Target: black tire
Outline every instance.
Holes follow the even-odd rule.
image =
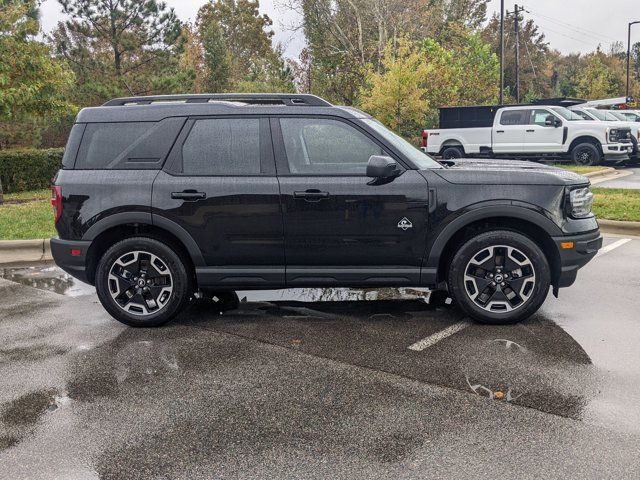
[[[465,242],[454,256],[449,267],[448,286],[452,297],[464,312],[477,321],[489,324],[512,324],[527,318],[538,310],[547,297],[550,285],[550,269],[545,255],[535,242],[522,234],[506,230],[493,230],[478,235]],[[503,277],[498,286],[493,280],[498,280],[498,276]],[[507,298],[515,292],[515,298]],[[491,256],[482,258],[488,252]],[[492,294],[485,300],[487,293]],[[525,263],[518,263],[517,258]]]
[[[597,146],[592,143],[586,142],[575,145],[571,152],[571,158],[574,164],[581,166],[594,166],[602,164],[602,154]]]
[[[116,243],[107,250],[98,263],[96,274],[96,289],[100,302],[110,315],[117,320],[132,327],[156,327],[167,323],[180,313],[189,299],[191,290],[190,277],[184,262],[176,252],[166,244],[158,240],[146,237],[131,237]],[[142,272],[139,277],[144,279],[149,272],[149,287],[145,287],[156,306],[157,311],[150,310],[148,303],[143,306],[144,299],[141,286],[130,278],[124,276],[135,275],[135,271]],[[123,257],[130,259],[132,254],[138,260],[126,265],[128,269],[120,265]],[[122,296],[131,291],[133,296],[127,300]],[[152,284],[152,276],[158,277],[158,285]],[[111,269],[119,269],[117,279],[110,275],[117,271]],[[115,298],[112,296],[126,288],[128,289]],[[156,262],[156,266],[150,266],[151,262]],[[122,297],[121,302],[124,306],[119,303],[118,297]],[[159,290],[157,298],[153,295]],[[135,308],[139,313],[134,313]],[[129,307],[130,311],[124,309]]]
[[[444,147],[444,149],[442,152],[442,158],[446,160],[450,160],[463,158],[465,154],[464,155],[464,150],[460,147],[454,146]]]

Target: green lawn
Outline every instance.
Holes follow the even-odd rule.
[[[48,200],[40,200],[24,203],[9,203],[0,205],[0,240],[13,240],[49,238],[55,235],[53,212],[53,208]]]
[[[51,189],[43,189],[39,190],[22,192],[6,194],[4,194],[4,199],[6,202],[21,201],[32,200],[39,199],[37,200],[47,199],[51,198]]]
[[[565,163],[559,164],[553,164],[553,166],[574,172],[583,175],[587,173],[591,173],[597,171],[602,170],[606,167],[598,166],[581,166]]]
[[[49,198],[49,190],[40,190],[16,194],[5,195],[6,204],[0,206],[0,240],[38,239],[51,237],[55,235],[55,230],[53,224],[53,213]],[[617,220],[640,221],[640,190],[599,188],[591,188],[595,195],[594,204],[594,211],[599,218]],[[26,200],[28,199],[39,199],[31,201],[15,202],[17,200]]]
[[[593,209],[598,218],[604,219],[615,220],[640,221],[640,190],[628,189],[596,188],[590,188],[594,194],[594,205]]]

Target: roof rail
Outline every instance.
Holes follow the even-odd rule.
[[[103,106],[149,105],[155,103],[175,102],[190,103],[208,103],[211,101],[216,101],[239,102],[254,105],[270,105],[277,104],[291,106],[332,106],[332,104],[321,98],[314,95],[306,94],[259,93],[255,94],[241,93],[217,93],[215,94],[194,94],[172,95],[145,96],[116,98],[105,103]]]

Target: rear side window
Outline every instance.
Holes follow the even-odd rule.
[[[85,124],[75,124],[72,128],[67,142],[62,161],[62,165],[63,169],[73,169],[75,164],[76,158],[85,128]]]
[[[509,110],[507,111],[503,111],[500,118],[500,125],[525,125],[529,123],[530,114],[530,110]]]
[[[184,118],[170,118],[157,122],[129,122],[107,123],[91,123],[86,125],[75,167],[77,169],[159,169],[186,119]]]
[[[182,172],[186,175],[202,176],[209,175],[256,175],[261,173],[260,138],[260,120],[256,118],[218,118],[196,120],[189,134],[182,147]]]

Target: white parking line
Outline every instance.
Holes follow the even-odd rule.
[[[409,346],[408,349],[415,351],[421,351],[432,346],[441,341],[457,333],[471,325],[471,323],[467,321],[461,321],[423,339]]]
[[[606,246],[601,249],[594,258],[596,258],[609,252],[631,241],[631,239],[627,238],[623,238]]]

